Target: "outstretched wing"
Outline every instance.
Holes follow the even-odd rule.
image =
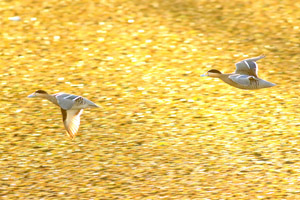
[[[241,85],[247,86],[251,86],[253,83],[254,82],[258,81],[258,79],[257,78],[253,76],[245,75],[234,74],[227,77],[230,79],[234,82]]]
[[[80,122],[80,115],[82,114],[83,110],[84,109],[76,110],[67,110],[61,109],[61,113],[62,111],[64,125],[67,131],[68,136],[72,138],[73,139],[77,133],[79,128]]]
[[[262,56],[246,59],[235,64],[236,66],[236,68],[235,73],[238,74],[247,75],[251,76],[258,77],[257,75],[258,71],[258,67],[256,63],[256,61],[257,61],[265,57],[263,54]]]

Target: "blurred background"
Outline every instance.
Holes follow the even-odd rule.
[[[0,84],[1,93],[0,132],[0,199],[297,199],[300,195],[299,177],[300,173],[300,138],[299,107],[300,71],[299,67],[300,51],[300,2],[289,0],[244,1],[240,0],[129,0],[49,0],[45,1],[23,0],[2,0],[0,4],[1,41]],[[101,108],[84,110],[78,135],[73,141],[68,138],[64,129],[59,108],[47,101],[39,99],[28,99],[27,96],[39,88],[52,94],[62,92],[81,95],[98,104]],[[210,69],[217,69],[225,73],[233,72],[237,61],[265,54],[266,58],[258,61],[260,78],[278,84],[272,88],[250,91],[234,88],[217,79],[199,76]]]

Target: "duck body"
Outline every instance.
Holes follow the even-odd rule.
[[[64,125],[67,131],[68,136],[72,138],[73,139],[77,133],[79,128],[80,122],[80,116],[85,108],[91,108],[100,107],[96,105],[96,104],[89,100],[83,97],[76,95],[64,93],[59,93],[51,95],[46,92],[42,90],[37,90],[37,91],[27,97],[33,98],[31,97],[37,97],[49,100],[51,102],[60,107],[62,113]]]
[[[96,104],[89,100],[83,97],[76,95],[64,93],[58,93],[53,95],[52,95],[56,100],[55,104],[65,110],[75,110],[88,108],[99,107]]]
[[[256,63],[256,61],[265,57],[266,56],[260,56],[241,61],[235,64],[236,65],[236,69],[234,73],[228,74],[224,74],[217,70],[213,69],[208,71],[206,76],[208,76],[221,79],[221,80],[230,85],[237,88],[247,90],[253,90],[271,87],[275,86],[276,84],[266,81],[258,77],[257,73],[258,71],[258,67]]]
[[[221,74],[219,78],[226,83],[232,86],[240,89],[249,90],[253,90],[271,87],[275,86],[276,85],[272,83],[264,80],[257,77],[253,77],[248,75],[232,74]]]

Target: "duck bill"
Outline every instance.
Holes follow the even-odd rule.
[[[34,93],[29,95],[28,94],[28,98],[31,98],[36,97]]]

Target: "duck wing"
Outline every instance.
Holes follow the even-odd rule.
[[[80,122],[80,115],[82,114],[83,110],[84,109],[74,110],[65,110],[61,108],[61,110],[63,118],[64,125],[67,131],[68,136],[72,138],[73,139],[77,133],[79,128]]]
[[[253,83],[254,82],[258,81],[259,79],[253,76],[245,75],[234,74],[227,77],[232,80],[234,82],[240,85],[247,86],[251,86]]]
[[[81,99],[82,99],[82,97],[77,95],[70,94],[64,93],[60,93],[53,95],[56,97],[58,104],[62,109],[67,110],[71,109],[76,101],[76,100]]]
[[[236,66],[235,74],[249,75],[250,76],[258,77],[257,72],[258,74],[258,67],[256,63],[256,61],[257,61],[265,57],[264,55],[256,57],[247,59],[246,59],[235,64]]]

